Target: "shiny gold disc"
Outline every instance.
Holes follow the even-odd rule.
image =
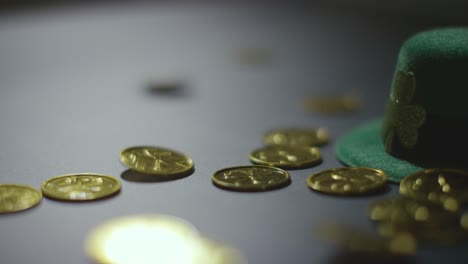
[[[195,263],[193,261],[200,252],[199,233],[193,226],[179,218],[162,215],[135,215],[114,219],[101,224],[94,228],[89,234],[85,242],[85,250],[89,257],[98,263],[117,263],[121,264],[132,263]]]
[[[42,191],[45,196],[54,199],[66,201],[86,201],[95,200],[111,196],[117,193],[121,187],[120,181],[114,177],[100,174],[88,173],[81,173],[77,174],[72,174],[59,176],[49,179],[42,183]]]
[[[339,168],[327,170],[314,174],[308,177],[306,182],[309,188],[313,190],[329,194],[340,195],[358,195],[371,193],[382,189],[385,185],[387,181],[387,176],[383,171],[369,168],[351,167],[342,167],[344,168]]]
[[[42,200],[42,195],[40,191],[33,187],[25,185],[11,184],[0,184],[0,213],[10,213],[25,210],[30,208],[38,204]]]
[[[279,145],[277,146],[268,146],[255,150],[251,152],[249,157],[251,161],[256,164],[278,167],[284,169],[297,169],[310,167],[321,163],[321,155],[319,149],[315,147],[299,146],[283,146]]]
[[[235,191],[265,191],[284,187],[290,183],[290,177],[288,173],[281,169],[267,166],[253,165],[251,166],[243,166],[227,168],[215,172],[212,176],[212,182],[218,187]]]
[[[354,112],[360,109],[361,103],[359,97],[356,95],[351,94],[347,95],[346,94],[342,95],[318,95],[308,98],[303,101],[303,106],[304,110],[309,111],[331,114],[343,113]]]
[[[179,152],[165,148],[148,146],[138,146],[136,147],[132,147],[122,150],[120,154],[120,159],[122,163],[131,169],[142,173],[160,176],[178,176],[182,174],[188,174],[193,170],[194,164],[191,158],[188,156]]]
[[[278,145],[301,146],[318,146],[326,144],[329,140],[329,136],[327,131],[323,128],[315,129],[308,129],[290,128],[288,129],[283,129],[273,130],[268,132],[264,134],[263,140],[266,145]]]
[[[400,193],[405,196],[414,199],[433,202],[440,204],[446,209],[452,211],[457,211],[461,204],[468,202],[468,171],[450,169],[427,169],[407,176],[400,182]]]

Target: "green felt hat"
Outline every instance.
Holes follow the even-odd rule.
[[[344,163],[350,166],[370,167],[381,169],[387,173],[391,181],[398,182],[407,175],[424,168],[444,167],[457,168],[468,168],[468,155],[465,154],[468,149],[468,28],[444,28],[419,33],[408,39],[403,45],[400,50],[388,101],[385,107],[384,117],[359,126],[338,140],[335,146],[337,158]]]

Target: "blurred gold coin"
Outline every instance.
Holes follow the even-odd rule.
[[[54,177],[42,183],[42,191],[45,196],[54,199],[66,201],[86,201],[95,200],[111,196],[117,193],[121,187],[120,181],[113,177],[105,175],[92,173],[79,173],[77,174],[71,174]]]
[[[237,191],[265,191],[284,187],[290,183],[290,177],[288,173],[281,169],[267,166],[254,165],[250,166],[243,166],[227,168],[215,172],[212,176],[212,183],[221,188]]]
[[[193,170],[194,164],[191,158],[188,156],[179,152],[165,148],[148,146],[135,146],[137,147],[132,147],[122,150],[120,154],[120,159],[122,163],[131,169],[142,173],[151,174],[157,176],[169,177],[172,176],[179,176],[182,174],[188,174]]]
[[[38,204],[42,200],[42,195],[40,191],[33,187],[25,185],[11,184],[0,184],[0,213],[10,213],[25,210],[30,208]]]
[[[361,103],[359,97],[355,95],[319,95],[307,98],[303,101],[303,106],[304,110],[309,111],[331,114],[343,113],[352,112],[359,110]]]
[[[468,171],[449,169],[427,169],[422,171],[409,175],[402,180],[400,184],[400,193],[404,196],[414,199],[433,202],[440,204],[446,209],[452,211],[457,211],[461,204],[468,202]]]
[[[412,255],[416,253],[417,247],[417,240],[409,233],[398,233],[391,237],[383,237],[372,234],[346,226],[328,222],[326,224],[320,225],[315,228],[314,235],[321,239],[335,243],[347,250],[352,252],[372,254],[383,255]]]
[[[327,131],[323,128],[311,129],[287,128],[289,129],[281,129],[269,131],[264,135],[263,140],[266,145],[278,145],[301,146],[318,146],[326,144],[329,140],[329,136]]]
[[[321,163],[321,155],[319,149],[315,147],[301,146],[283,146],[280,145],[276,146],[268,146],[255,150],[251,152],[249,157],[251,161],[256,164],[278,167],[284,169],[297,169],[309,167],[316,165]]]
[[[456,226],[459,222],[459,218],[458,214],[445,210],[442,206],[424,201],[419,201],[402,197],[392,197],[375,202],[369,206],[369,216],[372,220],[382,222],[391,222],[395,224],[411,227],[415,226],[429,228],[437,228],[447,226]]]
[[[387,181],[387,176],[383,171],[369,168],[351,167],[344,167],[342,168],[330,169],[312,175],[308,177],[306,183],[313,190],[329,194],[340,195],[360,195],[375,192],[382,189],[385,185]]]
[[[189,264],[240,264],[244,263],[242,256],[239,252],[228,246],[208,239],[200,235],[196,228],[184,220],[175,217],[164,215],[136,215],[114,219],[101,224],[94,228],[88,235],[85,241],[85,251],[89,257],[98,263],[111,263],[116,264],[139,263],[166,263]]]

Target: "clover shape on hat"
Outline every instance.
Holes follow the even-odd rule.
[[[416,89],[416,79],[413,73],[409,72],[406,74],[400,70],[396,74],[389,101],[386,106],[385,115],[387,122],[384,123],[381,131],[385,146],[386,149],[391,150],[393,146],[395,137],[397,138],[402,146],[408,149],[412,148],[416,145],[418,138],[418,128],[424,123],[426,114],[424,108],[420,105],[412,104]]]

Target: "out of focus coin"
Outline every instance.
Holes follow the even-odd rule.
[[[346,226],[328,223],[325,225],[320,225],[316,228],[315,235],[319,237],[320,239],[336,243],[345,249],[352,252],[361,253],[383,255],[414,255],[417,249],[417,240],[409,233],[399,233],[391,237],[383,237],[372,234]]]
[[[455,226],[459,224],[459,215],[446,210],[443,207],[426,201],[419,201],[402,197],[392,197],[375,202],[369,206],[369,216],[372,220],[382,222],[391,222],[395,224],[404,225],[411,227],[417,226],[421,227],[424,226],[427,228],[436,228],[446,226]]]
[[[251,161],[256,164],[278,167],[284,169],[297,169],[309,167],[316,165],[321,163],[321,155],[319,149],[315,147],[301,146],[283,146],[280,145],[276,146],[268,146],[255,150],[251,152],[249,157]]]
[[[308,177],[306,183],[312,190],[329,194],[340,195],[359,195],[372,193],[382,189],[385,185],[387,181],[387,176],[383,171],[369,168],[351,167],[344,167],[342,168],[330,169],[312,175]]]
[[[324,128],[312,129],[286,128],[288,129],[281,129],[269,131],[264,135],[263,140],[266,145],[278,145],[301,146],[318,146],[326,144],[329,140],[329,136],[327,131]]]
[[[290,177],[288,173],[281,169],[267,166],[253,165],[251,166],[243,166],[227,168],[215,172],[212,176],[212,182],[218,187],[236,191],[265,191],[286,186],[290,183]]]
[[[122,163],[131,169],[139,172],[163,177],[178,176],[189,173],[193,170],[194,164],[190,157],[182,153],[172,150],[166,148],[149,146],[135,146],[137,147],[132,147],[122,150],[120,154],[120,159]]]
[[[414,199],[433,202],[443,205],[447,210],[456,211],[458,210],[461,204],[468,202],[468,172],[463,170],[447,169],[427,169],[407,176],[400,182],[400,193],[404,196]]]
[[[274,55],[270,50],[264,48],[252,47],[247,47],[236,50],[236,51],[234,55],[234,58],[239,64],[244,65],[254,66],[255,65],[264,65],[269,64],[273,62],[275,56]]]
[[[121,187],[120,181],[114,177],[100,174],[90,173],[79,173],[77,174],[71,174],[54,177],[42,183],[42,191],[45,196],[54,199],[66,201],[87,201],[99,199],[111,196],[117,193]]]
[[[361,103],[359,98],[355,95],[319,95],[307,98],[303,101],[303,107],[306,111],[310,111],[330,114],[354,112],[360,109]]]
[[[244,263],[242,255],[235,249],[221,243],[213,241],[202,236],[190,223],[175,217],[164,215],[135,215],[114,219],[101,224],[94,228],[88,235],[85,241],[85,250],[88,256],[98,263],[126,264],[131,263],[167,263],[190,264],[240,264]]]
[[[38,204],[42,200],[42,195],[40,191],[33,187],[25,185],[11,184],[0,184],[0,213],[8,213],[20,211],[28,209]]]
[[[174,93],[175,91],[180,90],[183,86],[182,82],[175,80],[163,80],[161,81],[153,81],[148,84],[148,92],[152,93],[153,94],[163,94]]]

